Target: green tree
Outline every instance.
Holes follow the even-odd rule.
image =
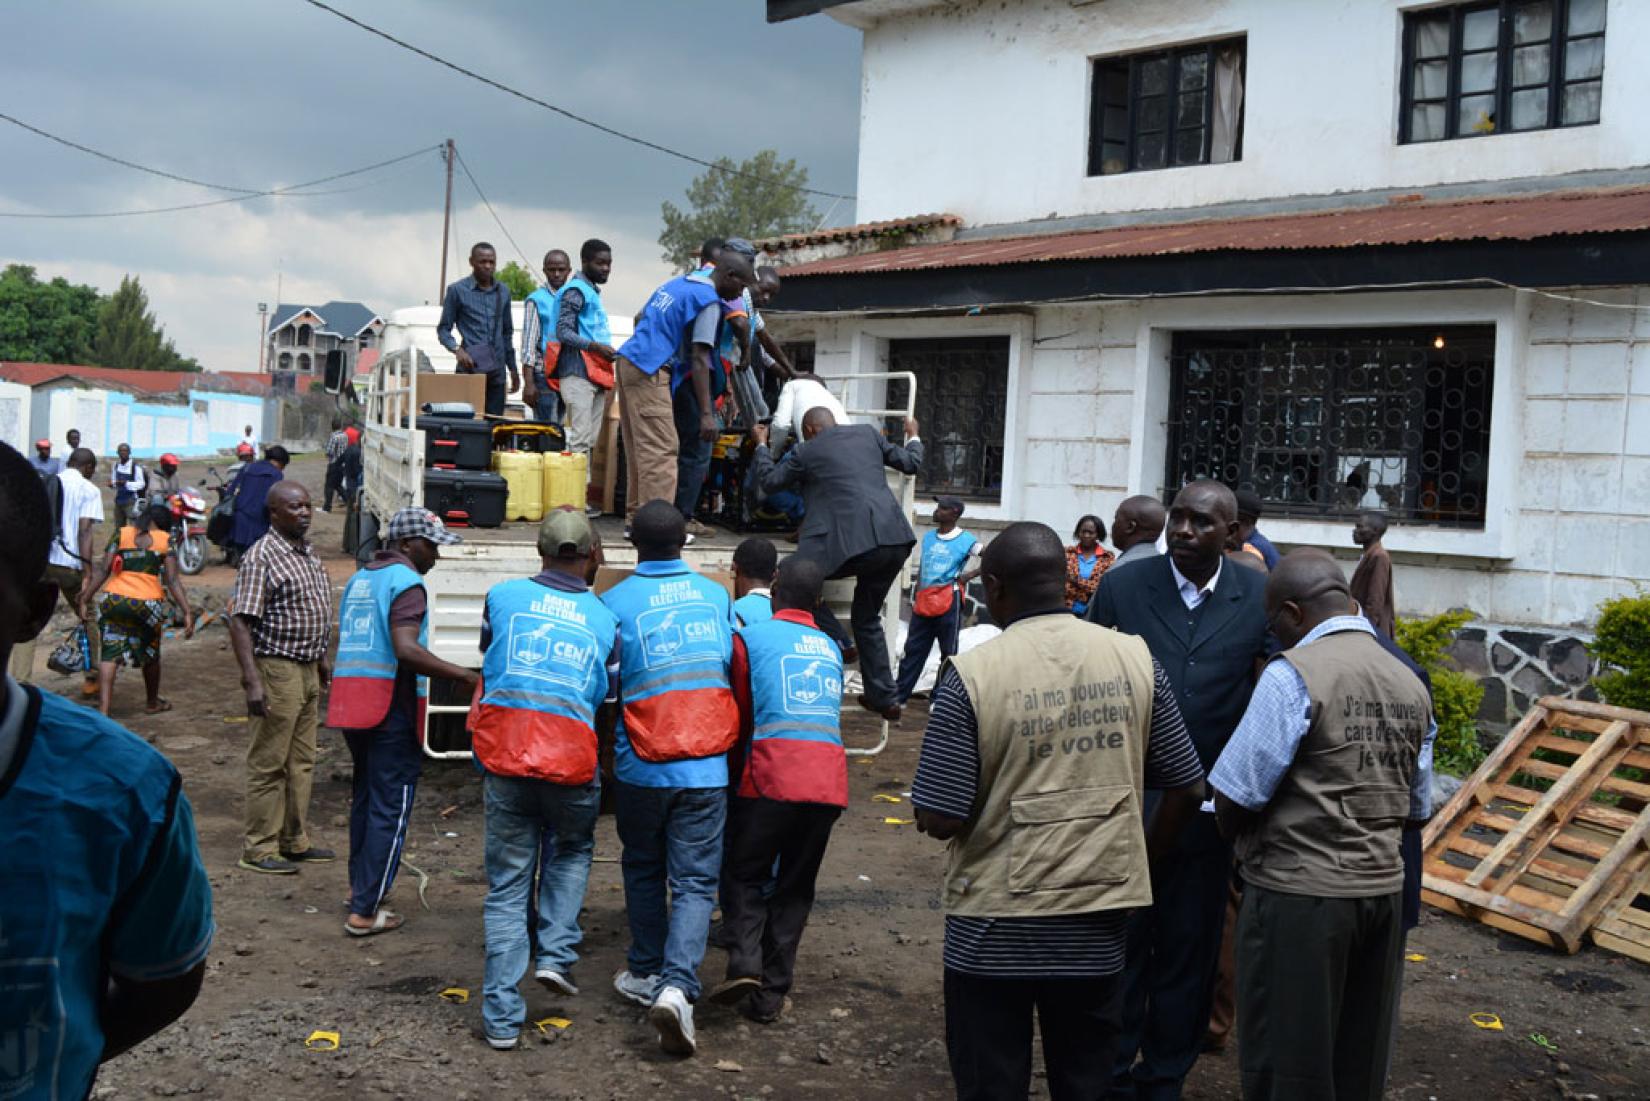
[[[534,291],[538,285],[532,274],[515,260],[510,260],[503,268],[496,271],[495,278],[508,289],[514,301],[521,301]]]
[[[141,370],[200,371],[198,363],[179,354],[148,308],[148,298],[136,276],[124,276],[118,290],[105,301],[98,315],[93,357],[98,365],[111,368]]]
[[[94,287],[70,283],[60,276],[44,283],[37,278],[35,267],[11,263],[0,274],[0,360],[57,363],[84,363],[91,357],[101,296]]]
[[[731,158],[718,158],[714,167],[694,179],[687,189],[687,211],[666,200],[661,209],[664,228],[659,238],[665,260],[681,271],[690,270],[702,241],[711,236],[759,238],[805,231],[817,225],[818,217],[801,188],[807,185],[808,173],[792,159],[780,160],[776,151],[768,149],[737,165]]]

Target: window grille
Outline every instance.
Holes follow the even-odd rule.
[[[996,500],[1001,499],[1005,420],[1008,398],[1009,337],[1004,336],[890,341],[890,371],[915,373],[917,380],[916,414],[925,451],[923,468],[918,477],[918,491]],[[899,407],[906,399],[904,380],[890,381],[887,408]],[[886,426],[891,438],[902,439],[903,427],[892,421]]]
[[[1394,521],[1482,529],[1485,517],[1493,376],[1494,327],[1460,326],[1442,329],[1398,328],[1178,333],[1173,337],[1166,492],[1201,477],[1255,490],[1268,505],[1268,514],[1316,519],[1351,518],[1363,509],[1381,509]]]

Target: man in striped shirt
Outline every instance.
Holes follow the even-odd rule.
[[[1021,523],[1003,530],[986,549],[980,569],[988,608],[1004,634],[946,665],[934,694],[912,795],[921,831],[951,844],[943,899],[947,912],[944,946],[947,1045],[959,1099],[1025,1098],[1030,1087],[1032,1011],[1041,1025],[1050,1094],[1054,1099],[1100,1097],[1109,1086],[1121,1022],[1123,966],[1129,914],[1151,902],[1150,873],[1202,800],[1203,772],[1167,679],[1141,641],[1077,620],[1064,605],[1065,557],[1060,538],[1045,525]],[[1146,829],[1142,817],[1143,788],[1163,789],[1158,813]]]

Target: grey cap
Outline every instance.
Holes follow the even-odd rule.
[[[437,545],[450,545],[463,542],[459,535],[447,529],[442,520],[428,509],[414,506],[400,509],[391,519],[385,530],[384,539],[387,543],[409,538],[424,538]]]
[[[750,240],[740,237],[727,239],[723,246],[723,251],[737,253],[753,261],[755,260],[757,253],[756,247]]]

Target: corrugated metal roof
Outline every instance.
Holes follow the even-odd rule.
[[[886,236],[944,226],[954,227],[963,224],[960,216],[947,213],[930,213],[910,217],[838,227],[831,227],[812,232],[761,239],[755,243],[762,249],[771,252],[831,243]]]
[[[967,239],[815,261],[784,268],[784,278],[885,272],[1234,251],[1333,249],[1475,240],[1530,240],[1543,237],[1650,229],[1650,187],[1633,187],[1430,202],[1394,200],[1383,206],[1305,213],[1134,225],[1028,236]]]

